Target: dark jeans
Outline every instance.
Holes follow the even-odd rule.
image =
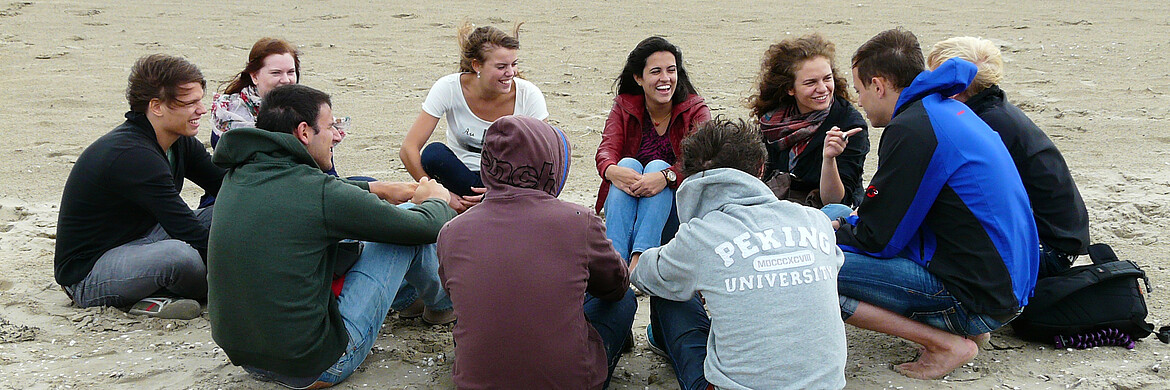
[[[637,307],[635,296],[632,290],[627,290],[625,295],[621,300],[614,302],[608,302],[586,293],[583,308],[586,318],[601,337],[605,347],[608,364],[608,372],[605,386],[607,387],[615,367],[621,356],[621,352],[632,324]]]
[[[103,306],[126,307],[142,299],[164,291],[186,298],[205,300],[207,295],[206,266],[198,251],[185,242],[170,237],[160,225],[156,225],[143,237],[109,250],[101,255],[85,279],[67,288],[75,301],[81,307]],[[202,226],[210,227],[213,213],[213,206],[194,211]]]
[[[675,371],[680,388],[687,390],[698,389],[706,389],[709,385],[705,378],[703,368],[707,350],[707,343],[710,330],[710,320],[697,293],[691,300],[680,302],[654,297],[650,298],[651,331],[657,346],[667,354]]]
[[[473,196],[478,194],[471,191],[471,187],[484,187],[478,171],[471,171],[454,153],[448,146],[442,143],[435,142],[428,145],[421,151],[420,159],[423,169],[430,178],[436,180],[451,192],[463,196]]]
[[[1070,268],[1072,263],[1077,259],[1078,255],[1069,255],[1041,243],[1038,275],[1038,279],[1055,275]]]

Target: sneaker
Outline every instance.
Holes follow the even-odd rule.
[[[411,319],[419,317],[424,314],[424,304],[422,299],[416,299],[413,303],[406,308],[398,312],[399,318],[406,319]]]
[[[632,329],[627,331],[627,336],[623,345],[622,349],[622,353],[627,353],[632,351],[634,347],[634,343]]]
[[[298,390],[319,389],[329,387],[328,383],[317,381],[318,377],[292,377],[261,369],[247,366],[243,366],[244,369],[252,379],[264,382],[273,382],[290,389]]]
[[[134,315],[143,315],[157,318],[190,320],[199,317],[202,313],[202,308],[199,302],[192,299],[182,298],[160,297],[148,297],[136,303],[129,309],[128,313]]]
[[[452,308],[446,310],[434,311],[429,308],[424,308],[422,316],[422,321],[429,325],[445,325],[456,321],[456,316]]]
[[[669,355],[660,347],[655,339],[653,334],[651,325],[647,325],[646,329],[647,337],[647,346],[650,351],[668,360],[670,359]]]

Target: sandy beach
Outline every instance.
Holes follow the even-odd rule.
[[[914,32],[927,50],[937,41],[957,35],[983,36],[999,44],[1007,60],[1003,89],[1044,130],[1064,154],[1090,212],[1092,241],[1111,244],[1121,258],[1136,261],[1150,275],[1149,322],[1170,324],[1170,137],[1163,128],[1170,113],[1170,2],[1150,0],[1054,2],[990,0],[968,4],[914,0],[894,4],[831,0],[813,3],[732,1],[564,2],[371,2],[344,0],[302,3],[162,2],[11,0],[0,5],[0,132],[6,139],[0,148],[0,389],[134,388],[147,389],[277,389],[275,385],[252,380],[212,343],[207,316],[186,322],[134,317],[112,308],[75,308],[54,281],[52,269],[58,205],[65,179],[82,149],[123,121],[126,79],[134,59],[153,52],[184,56],[200,67],[208,81],[207,105],[216,89],[243,68],[251,43],[263,36],[284,37],[301,48],[302,83],[332,94],[335,114],[354,118],[348,138],[336,148],[336,164],[342,175],[368,175],[384,180],[409,180],[397,151],[432,82],[457,70],[456,28],[462,20],[507,28],[522,21],[520,61],[522,75],[545,93],[551,122],[565,130],[574,146],[572,168],[562,199],[591,207],[599,180],[593,161],[602,126],[613,100],[612,85],[630,49],[648,35],[662,35],[681,48],[692,80],[715,114],[746,118],[745,98],[751,93],[764,49],[777,40],[818,31],[837,44],[837,64],[847,72],[852,52],[874,33],[900,25]],[[847,388],[1066,389],[1170,389],[1170,347],[1150,336],[1130,351],[1117,346],[1073,351],[1022,341],[1005,328],[993,333],[992,347],[941,381],[915,381],[891,371],[890,365],[915,359],[915,345],[892,337],[848,327]],[[453,388],[450,373],[453,351],[450,328],[389,317],[366,364],[337,388]],[[670,364],[645,349],[648,304],[642,297],[634,326],[638,346],[620,360],[611,389],[677,389]],[[874,149],[865,166],[865,178],[873,176],[881,128],[869,132]],[[193,205],[202,191],[189,182],[183,196]],[[207,142],[212,126],[205,117],[198,138]],[[442,121],[432,140],[441,140],[447,124]]]

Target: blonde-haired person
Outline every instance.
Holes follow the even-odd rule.
[[[999,47],[989,40],[975,37],[955,37],[936,43],[927,58],[928,66],[933,70],[950,58],[960,58],[975,64],[979,71],[968,89],[953,97],[968,106],[999,135],[1007,148],[1021,177],[1030,201],[1041,243],[1039,277],[1049,276],[1069,267],[1078,255],[1087,253],[1089,242],[1088,217],[1086,208],[1063,157],[1055,145],[1037,125],[1021,110],[1008,101],[998,84],[1004,77],[1004,64]]]
[[[770,46],[764,54],[756,93],[749,98],[749,109],[759,122],[768,157],[763,178],[781,198],[812,207],[823,208],[833,218],[847,215],[852,211],[848,208],[860,202],[863,166],[869,147],[867,123],[849,100],[847,80],[835,66],[835,45],[818,33],[796,38],[786,39]]]
[[[423,103],[421,112],[405,136],[399,155],[410,174],[416,179],[427,176],[439,181],[453,193],[461,196],[463,206],[469,207],[479,201],[477,194],[483,192],[479,171],[484,131],[498,118],[509,115],[522,115],[544,120],[549,116],[543,94],[534,84],[518,77],[519,24],[511,35],[493,26],[476,27],[465,22],[459,29],[460,60],[458,72],[443,77],[434,83]],[[447,118],[446,144],[436,142],[425,146],[443,115]]]

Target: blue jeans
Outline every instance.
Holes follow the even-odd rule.
[[[478,171],[471,171],[454,153],[448,146],[442,143],[435,142],[428,145],[421,151],[420,158],[422,167],[429,177],[436,180],[451,192],[462,196],[473,196],[478,194],[471,191],[471,187],[484,187]]]
[[[360,258],[347,273],[344,285],[338,298],[338,308],[345,324],[349,340],[345,352],[337,362],[318,377],[292,377],[253,367],[242,367],[258,380],[279,382],[291,388],[304,388],[318,381],[336,384],[348,378],[366,358],[389,311],[395,292],[407,282],[416,285],[429,306],[450,308],[452,304],[437,275],[438,262],[434,244],[407,246],[381,243],[365,242]]]
[[[621,356],[621,352],[633,322],[637,306],[636,298],[632,290],[628,290],[621,300],[614,302],[605,301],[586,293],[583,308],[587,320],[602,338],[606,353],[608,365],[608,372],[605,387],[608,387],[609,381],[616,366]]]
[[[707,354],[707,343],[710,330],[710,320],[697,293],[692,299],[684,302],[673,301],[655,297],[650,297],[650,328],[657,347],[666,352],[675,371],[680,388],[687,390],[696,389],[706,389],[708,385],[703,372],[704,361]]]
[[[852,208],[843,204],[838,203],[834,203],[823,206],[820,210],[832,221],[842,217],[847,217],[853,212]]]
[[[914,320],[951,333],[964,336],[983,334],[997,329],[1008,321],[1000,322],[986,315],[970,312],[953,296],[945,288],[927,269],[908,259],[899,257],[883,259],[845,251],[845,260],[837,279],[843,320],[849,318],[856,310],[859,300],[894,312]]]
[[[109,250],[102,254],[84,279],[66,289],[80,307],[104,306],[125,307],[160,292],[165,292],[192,299],[205,300],[207,295],[206,266],[198,251],[185,242],[170,237],[160,225],[155,225],[145,236]],[[213,214],[213,206],[194,211],[195,215],[203,227],[210,227]]]
[[[622,258],[628,262],[632,254],[643,252],[647,249],[661,245],[664,227],[671,212],[674,201],[674,190],[668,186],[656,195],[649,197],[634,197],[611,185],[605,204],[605,218],[607,235]],[[626,157],[616,165],[632,169],[643,174],[655,174],[671,166],[660,160],[653,160],[644,167],[636,159]]]

